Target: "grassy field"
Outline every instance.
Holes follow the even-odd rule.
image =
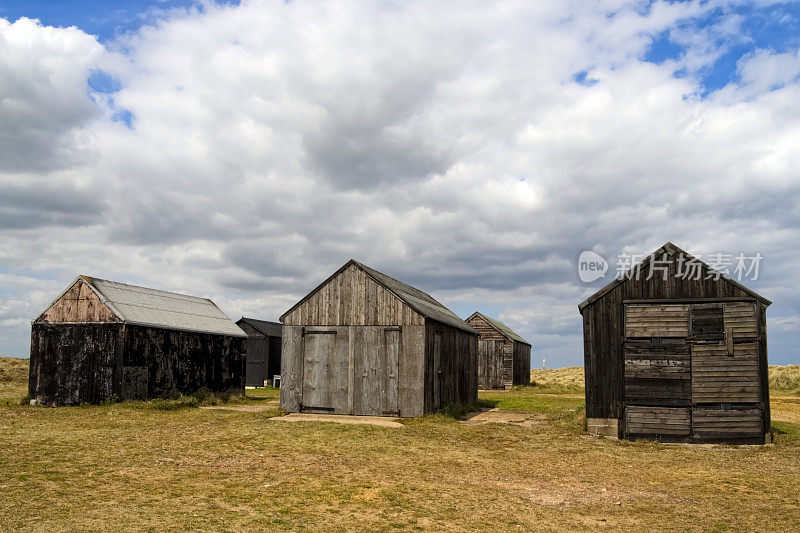
[[[511,423],[469,424],[441,414],[403,421],[402,428],[277,421],[277,390],[260,389],[227,404],[196,409],[197,403],[225,403],[182,399],[52,409],[19,404],[26,392],[24,373],[4,368],[19,362],[0,362],[0,530],[256,530],[260,528],[303,530],[510,530],[619,529],[732,531],[800,529],[800,397],[772,394],[776,445],[743,447],[672,445],[591,438],[583,434],[583,403],[579,387],[561,377],[540,375],[536,385],[507,392],[481,392],[480,402]]]

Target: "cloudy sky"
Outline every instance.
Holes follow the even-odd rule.
[[[800,363],[797,335],[800,328],[800,198],[800,4],[711,0],[699,2],[553,1],[244,1],[240,3],[165,1],[83,2],[0,2],[0,354],[27,356],[31,321],[78,273],[210,297],[235,320],[242,314],[272,320],[351,257],[427,291],[465,318],[476,308],[497,316],[534,343],[534,367],[582,364],[579,302],[612,279],[619,253],[649,253],[668,240],[703,257],[716,253],[762,255],[758,279],[744,283],[774,302],[768,311],[771,363]],[[576,263],[582,250],[595,250],[612,263],[606,278],[587,284],[579,280]]]

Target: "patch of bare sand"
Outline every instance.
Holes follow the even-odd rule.
[[[475,412],[467,413],[460,422],[465,425],[480,425],[489,423],[510,424],[528,427],[540,425],[544,419],[544,415],[525,414],[501,411],[497,408],[491,409],[483,409]]]
[[[406,427],[395,419],[385,417],[325,414],[295,413],[291,413],[285,416],[275,417],[269,419],[274,421],[297,422],[323,422],[360,425],[370,425],[382,427],[401,428]]]
[[[271,402],[257,405],[227,405],[205,406],[201,406],[200,409],[218,410],[222,410],[244,412],[261,412],[274,409],[279,406],[277,402]]]

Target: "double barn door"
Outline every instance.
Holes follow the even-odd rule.
[[[399,362],[402,348],[400,327],[366,326],[349,326],[351,327],[307,328],[303,334],[303,359],[301,411],[362,415],[399,416],[398,400],[399,382]]]
[[[649,436],[704,439],[749,438],[760,436],[762,429],[762,412],[760,403],[758,309],[754,301],[711,303],[662,304],[630,303],[625,305],[624,338],[624,384],[626,435],[631,436]]]

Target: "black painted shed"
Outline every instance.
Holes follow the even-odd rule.
[[[583,321],[585,363],[587,427],[591,433],[624,438],[649,438],[667,441],[764,443],[769,438],[770,422],[767,355],[766,310],[771,302],[668,242],[623,276],[615,280],[579,305]]]
[[[213,391],[244,390],[246,335],[211,300],[83,276],[79,276],[32,324],[29,384],[29,395],[38,403],[49,405],[95,403],[111,399],[142,399],[165,395],[172,392],[191,393],[203,387]]]
[[[247,350],[246,386],[251,387],[271,386],[275,375],[280,376],[282,327],[280,323],[243,317],[235,323],[248,335]]]

